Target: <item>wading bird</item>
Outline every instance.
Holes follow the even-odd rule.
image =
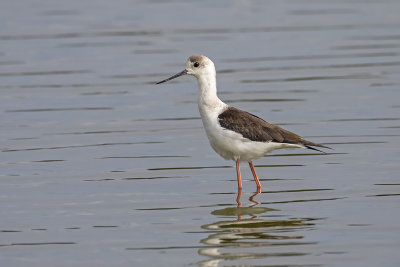
[[[198,106],[204,127],[210,143],[213,149],[223,158],[229,160],[234,160],[236,164],[238,191],[242,190],[242,182],[240,168],[240,161],[247,161],[249,165],[255,181],[257,185],[257,192],[261,192],[261,186],[255,170],[252,161],[261,157],[267,153],[277,149],[290,148],[306,148],[323,152],[313,147],[317,147],[330,148],[326,146],[308,141],[296,134],[269,123],[262,119],[252,114],[233,107],[226,104],[219,99],[217,95],[216,80],[216,72],[214,64],[210,59],[202,55],[192,55],[188,59],[184,70],[171,77],[156,83],[160,84],[184,75],[191,75],[197,77],[199,91],[198,100]]]

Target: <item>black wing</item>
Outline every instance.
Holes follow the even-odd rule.
[[[328,147],[308,141],[296,134],[281,128],[277,125],[271,124],[260,118],[252,114],[229,106],[225,111],[221,113],[218,117],[219,124],[224,128],[239,133],[244,137],[252,141],[265,142],[271,142],[295,144],[301,144],[311,149],[317,150],[309,146],[323,147],[328,148]]]

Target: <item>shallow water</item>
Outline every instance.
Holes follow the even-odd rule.
[[[400,90],[400,2],[396,1],[202,1],[40,1],[6,1],[0,4],[0,97],[1,101],[0,252],[1,266],[378,266],[400,266],[400,230],[400,180]],[[303,150],[278,150],[254,162],[264,190],[258,195],[249,169],[243,164],[244,187],[241,196],[237,194],[234,164],[218,157],[209,147],[197,109],[197,87],[193,77],[184,77],[159,86],[153,83],[183,70],[186,57],[196,53],[206,54],[216,63],[220,98],[316,142],[323,143],[335,149],[324,154]]]

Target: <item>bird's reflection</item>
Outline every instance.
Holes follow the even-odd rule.
[[[209,259],[196,263],[200,266],[218,266],[221,261],[244,259],[255,259],[264,258],[272,256],[299,256],[305,254],[301,252],[293,252],[293,245],[298,245],[311,244],[300,241],[304,237],[296,232],[301,229],[312,228],[314,224],[310,218],[264,219],[258,217],[269,217],[265,214],[277,210],[260,206],[261,203],[254,198],[262,192],[257,191],[248,198],[251,203],[248,207],[243,207],[241,200],[243,191],[239,190],[236,199],[237,203],[237,207],[218,209],[211,212],[214,216],[225,219],[201,226],[210,234],[199,242],[206,246],[198,250],[199,255],[208,257]],[[270,251],[264,247],[272,247],[275,249]],[[292,249],[286,250],[287,246]],[[276,218],[275,215],[269,218]],[[277,250],[276,247],[283,248]]]

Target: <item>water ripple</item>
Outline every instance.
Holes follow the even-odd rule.
[[[49,108],[31,109],[23,109],[7,110],[4,112],[43,112],[64,111],[85,111],[90,110],[88,111],[95,110],[113,110],[113,108],[111,107],[74,107],[72,108]]]
[[[49,245],[74,245],[78,243],[72,242],[21,242],[19,243],[1,244],[0,243],[0,247],[3,246],[32,246]]]
[[[50,147],[41,147],[31,148],[11,149],[5,149],[1,151],[3,152],[12,152],[27,151],[46,150],[64,149],[73,148],[95,147],[102,146],[106,146],[125,145],[146,144],[159,144],[164,142],[156,141],[149,141],[147,142],[131,142],[111,143],[101,143],[97,144],[79,145],[62,146]]]
[[[329,59],[346,58],[344,59],[353,58],[357,58],[380,57],[394,57],[399,56],[399,53],[393,52],[381,52],[379,53],[358,53],[348,54],[350,53],[344,54],[330,54],[308,55],[282,56],[257,57],[255,58],[239,58],[222,60],[222,62],[231,62],[235,63],[246,62],[251,62],[274,61],[283,61],[306,60],[310,60]]]
[[[325,80],[331,80],[352,79],[366,79],[379,78],[380,76],[369,74],[349,74],[347,75],[342,75],[320,76],[311,76],[297,77],[285,78],[265,79],[243,80],[240,82],[245,83],[260,83],[279,82],[295,82],[304,81]]]
[[[0,77],[3,76],[29,76],[48,75],[67,75],[74,74],[72,75],[80,74],[91,73],[94,71],[88,70],[57,70],[55,71],[43,71],[29,72],[25,72],[5,73],[0,73]]]
[[[400,65],[400,61],[393,61],[391,62],[382,62],[360,63],[352,63],[340,64],[318,65],[296,66],[271,67],[248,68],[244,69],[226,69],[218,71],[218,73],[228,73],[249,72],[256,72],[284,70],[296,70],[313,69],[317,69],[342,68],[340,69],[347,68],[358,68],[381,67],[385,67],[396,66]]]
[[[162,168],[164,167],[158,168],[149,168],[148,170],[154,171],[157,170],[182,170],[201,169],[209,169],[228,168],[233,168],[233,166],[228,166],[224,165],[226,166],[197,166],[179,167],[168,167]],[[303,166],[305,165],[295,164],[290,164],[292,165],[284,164],[277,165],[279,164],[275,165],[255,165],[255,167],[268,167],[266,168],[273,167],[296,167]]]

